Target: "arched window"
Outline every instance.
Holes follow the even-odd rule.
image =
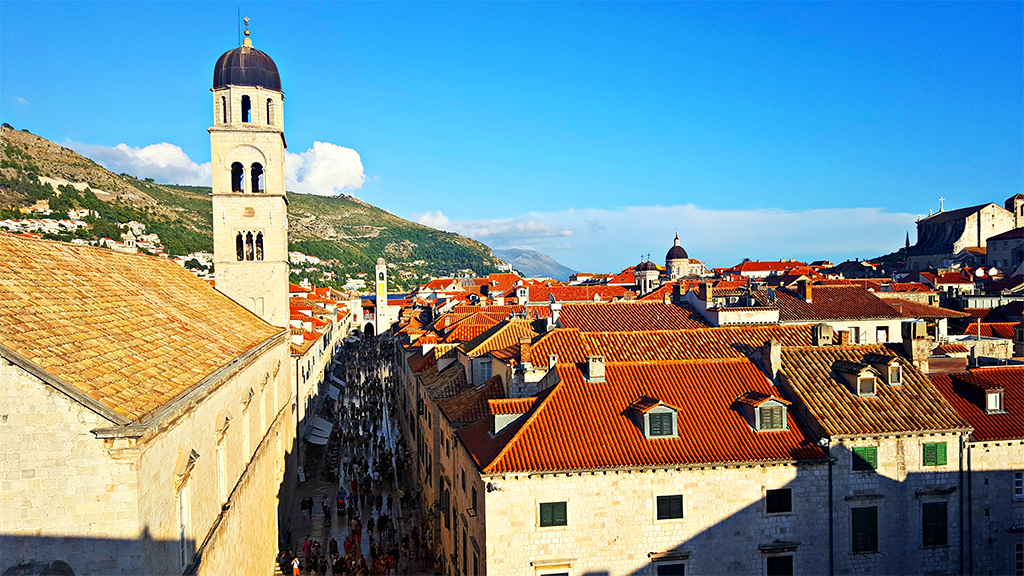
[[[241,163],[236,162],[232,164],[231,187],[232,192],[244,192],[244,169]]]
[[[266,120],[267,124],[274,124],[274,103],[272,98],[268,98],[266,102]]]
[[[244,243],[243,236],[241,232],[239,232],[236,237],[236,255],[237,261],[242,261],[244,258]]]
[[[254,241],[253,234],[250,232],[246,233],[245,252],[245,260],[250,261],[254,260]]]
[[[253,163],[250,170],[251,180],[251,191],[254,193],[262,193],[265,191],[264,187],[265,183],[263,166],[259,163]]]
[[[222,122],[227,124],[228,120],[228,106],[225,95],[221,97],[222,116]]]
[[[264,258],[264,254],[263,235],[261,232],[256,234],[255,249],[255,259],[258,261],[262,261]]]
[[[249,95],[244,95],[241,100],[242,106],[242,121],[247,123],[251,122],[251,103]]]

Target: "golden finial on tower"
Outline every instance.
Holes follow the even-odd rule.
[[[245,17],[243,20],[245,25],[245,29],[244,34],[246,37],[250,36],[249,25],[249,17]]]

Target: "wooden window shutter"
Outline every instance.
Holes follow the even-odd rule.
[[[852,541],[853,552],[870,552],[877,551],[877,507],[867,507],[865,508],[853,508],[852,511],[853,528]]]
[[[856,447],[852,449],[853,455],[853,470],[876,470],[878,465],[877,458],[877,447]]]
[[[947,447],[946,443],[940,443],[935,445],[937,449],[936,460],[936,465],[947,465]]]
[[[922,533],[923,539],[922,544],[925,546],[945,546],[948,542],[947,502],[932,502],[922,504]]]

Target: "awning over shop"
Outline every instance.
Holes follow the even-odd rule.
[[[313,444],[320,445],[326,445],[328,441],[328,436],[322,436],[317,433],[314,429],[311,433],[306,436],[305,440],[306,440]]]
[[[312,428],[314,433],[325,434],[329,436],[333,428],[333,424],[330,422],[316,415],[312,424]]]
[[[331,376],[331,380],[336,384],[341,387],[346,387],[345,383],[334,375],[332,374]]]
[[[337,400],[341,391],[336,387],[332,385],[328,385],[327,394],[332,400]]]

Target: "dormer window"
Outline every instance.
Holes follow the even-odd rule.
[[[641,426],[645,437],[649,439],[668,438],[678,438],[678,409],[663,403],[656,399],[649,396],[640,396],[630,407],[635,415],[637,424]]]
[[[864,364],[870,365],[876,374],[889,386],[902,386],[902,366],[896,357],[880,354],[869,354],[864,356],[863,360]]]
[[[857,378],[857,396],[874,396],[876,393],[876,380],[874,375],[864,375]]]
[[[780,398],[761,392],[750,391],[740,396],[736,401],[752,429],[758,432],[788,430],[788,420],[787,409],[790,403]]]
[[[986,400],[985,404],[987,413],[997,413],[1003,411],[1003,390],[987,390],[985,396]]]
[[[888,372],[889,377],[888,380],[888,384],[892,386],[898,386],[902,385],[902,366],[898,364],[894,366],[890,366]]]

